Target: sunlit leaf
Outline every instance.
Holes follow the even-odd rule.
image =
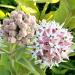
[[[14,9],[17,8],[11,5],[6,5],[0,4],[0,7],[9,8]]]
[[[5,13],[1,10],[0,11],[0,19],[3,19],[5,17]]]
[[[44,19],[48,20],[47,21],[51,20],[54,16],[54,12],[50,11],[52,12],[50,12],[44,16]]]
[[[74,16],[75,10],[75,1],[73,0],[63,0],[65,1],[61,0],[60,3],[59,9],[55,12],[54,17],[54,19],[60,23],[61,23],[65,22],[65,26],[63,27],[68,27],[70,30],[75,28],[75,14]]]
[[[55,3],[59,2],[59,0],[31,0],[36,2],[39,3],[45,3],[43,2]]]
[[[61,0],[51,0],[50,4],[51,3],[56,3],[60,1]]]
[[[71,47],[71,49],[73,49],[74,51],[75,47],[75,43],[73,43]]]
[[[34,15],[36,18],[39,18],[40,13],[37,7],[35,2],[27,0],[17,0],[15,1],[19,3],[18,4],[22,7],[19,9],[22,9],[25,13]]]
[[[65,1],[61,0],[60,3],[59,10],[58,8],[54,15],[54,19],[60,23],[63,23],[66,19],[68,17],[69,11],[67,7],[67,5]]]
[[[28,14],[33,13],[37,13],[37,11],[36,10],[31,8],[32,7],[28,7],[20,5],[20,7],[24,12]]]
[[[27,7],[29,7],[37,11],[38,11],[38,8],[37,8],[35,3],[31,1],[25,0],[16,0],[17,3],[18,1],[18,3],[23,5]]]

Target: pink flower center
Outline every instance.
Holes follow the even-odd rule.
[[[49,45],[49,42],[44,42],[44,45]]]

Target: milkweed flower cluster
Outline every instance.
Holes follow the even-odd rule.
[[[9,18],[3,20],[3,25],[4,37],[6,40],[12,43],[16,43],[22,45],[20,44],[25,44],[23,45],[31,43],[31,40],[34,34],[34,27],[36,23],[36,20],[34,16],[28,15],[21,11],[12,11]]]
[[[44,20],[38,24],[36,26],[36,20],[34,16],[28,15],[21,11],[12,11],[9,18],[3,20],[3,24],[2,25],[3,29],[1,29],[0,34],[4,34],[2,35],[4,39],[5,39],[11,43],[15,43],[21,45],[29,45],[31,42],[33,45],[33,50],[31,51],[32,55],[32,59],[33,58],[35,59],[35,63],[38,64],[40,64],[40,67],[43,68],[48,67],[52,68],[54,66],[59,66],[59,62],[60,63],[65,61],[65,59],[69,59],[69,58],[68,54],[74,51],[72,49],[71,51],[71,46],[73,42],[72,43],[73,35],[72,37],[71,32],[67,31],[69,30],[64,28],[63,27],[64,24],[61,24],[61,25],[58,23],[54,21],[51,21],[47,22]]]
[[[68,53],[69,54],[71,52],[72,52],[74,51],[70,49],[72,48],[70,48],[72,44],[72,40],[73,38],[71,34],[72,33],[68,31],[68,29],[63,28],[63,25],[65,24],[58,25],[60,24],[54,21],[47,22],[44,20],[42,20],[38,26],[37,24],[37,27],[35,35],[33,42],[34,42],[33,47],[34,50],[32,52],[32,56],[35,60],[36,65],[37,64],[40,64],[40,67],[43,68],[48,67],[52,68],[54,66],[59,66],[59,63],[62,62],[63,62],[67,59],[69,59]]]

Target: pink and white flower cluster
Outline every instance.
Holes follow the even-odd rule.
[[[68,29],[63,28],[63,25],[65,24],[58,25],[60,24],[54,21],[51,21],[47,22],[44,20],[42,20],[38,26],[37,24],[35,36],[33,41],[34,43],[34,47],[33,45],[34,50],[32,52],[32,56],[35,60],[36,65],[37,64],[40,64],[40,67],[43,68],[48,67],[52,68],[54,66],[58,66],[60,62],[64,62],[66,60],[64,59],[69,59],[69,58],[68,54],[74,51],[70,49],[72,48],[70,48],[72,44],[72,40],[73,38],[71,34],[72,33],[68,31]]]

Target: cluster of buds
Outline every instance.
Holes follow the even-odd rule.
[[[34,16],[28,15],[21,11],[12,11],[9,18],[3,20],[3,25],[4,37],[6,40],[12,43],[16,43],[21,45],[22,44],[26,45],[30,43],[31,43],[31,41],[35,31],[34,32],[34,27],[36,23],[36,20]]]
[[[67,29],[63,28],[63,25],[65,24],[58,25],[60,24],[54,21],[46,22],[44,19],[38,26],[37,24],[37,28],[34,40],[32,41],[34,42],[33,47],[34,50],[30,53],[32,53],[32,57],[35,59],[35,63],[38,64],[40,64],[41,68],[49,67],[52,68],[54,66],[59,66],[60,61],[61,62],[63,62],[66,60],[64,59],[69,59],[69,55],[67,55],[71,52],[73,52],[73,50],[71,50],[72,41],[73,37],[72,38],[71,31],[70,33]]]

